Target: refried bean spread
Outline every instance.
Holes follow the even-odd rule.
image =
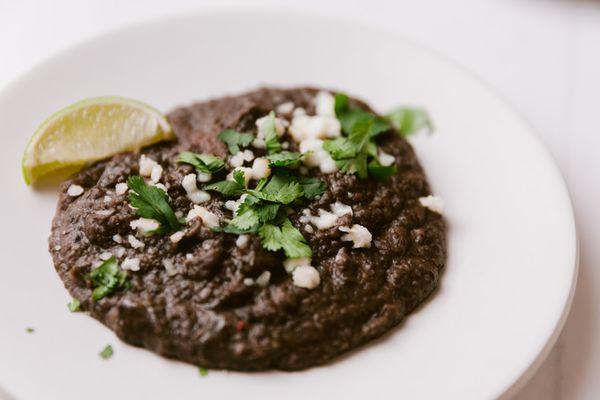
[[[388,332],[435,290],[445,263],[445,230],[439,198],[431,194],[428,182],[410,144],[396,128],[362,102],[340,94],[313,88],[278,89],[264,88],[237,96],[225,97],[175,109],[167,116],[178,140],[147,147],[136,153],[123,153],[88,167],[63,184],[48,244],[55,267],[69,293],[80,302],[80,308],[114,331],[125,342],[152,350],[158,354],[208,368],[251,371],[271,369],[298,370],[320,364]]]

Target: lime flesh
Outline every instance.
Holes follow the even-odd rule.
[[[25,149],[22,160],[22,169],[25,182],[29,184],[48,174],[60,170],[76,170],[88,164],[124,151],[136,151],[145,146],[174,138],[172,130],[165,116],[153,108],[136,100],[116,97],[99,97],[80,101],[59,111],[51,116],[39,126]]]

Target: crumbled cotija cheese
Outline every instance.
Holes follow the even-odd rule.
[[[158,165],[158,163],[152,159],[142,154],[139,160],[139,174],[144,177],[149,177],[152,175],[152,171],[154,167]]]
[[[160,223],[153,219],[143,218],[139,218],[139,219],[131,221],[130,224],[131,229],[136,230],[143,234],[147,234],[160,228]]]
[[[196,182],[197,179],[196,174],[191,173],[183,177],[182,182],[181,181],[182,186],[186,192],[189,199],[195,204],[200,204],[209,201],[211,198],[210,194],[202,190],[198,189]]]
[[[335,98],[330,92],[320,91],[314,98],[316,113],[317,115],[326,116],[331,116],[335,117]]]
[[[379,161],[382,166],[391,166],[395,161],[395,157],[392,155],[386,153],[381,150],[379,150],[378,155]]]
[[[339,230],[347,233],[340,238],[344,241],[350,241],[354,242],[353,248],[367,248],[371,246],[372,236],[368,229],[361,225],[355,224],[350,228],[345,226],[340,227]]]
[[[342,203],[338,201],[334,202],[336,203],[331,204],[330,209],[331,207],[332,212],[339,217],[341,217],[348,214],[352,215],[353,213],[352,208],[349,206]]]
[[[243,283],[245,284],[243,285],[249,286],[253,286],[254,284],[254,279],[250,278],[244,278]]]
[[[262,287],[266,287],[270,281],[271,273],[270,271],[264,271],[255,279],[255,283],[259,286]]]
[[[250,150],[247,149],[243,151],[238,151],[236,154],[231,156],[229,160],[229,164],[233,167],[235,168],[240,167],[246,162],[252,161],[254,158],[254,153]]]
[[[269,161],[264,158],[256,158],[253,163],[251,173],[251,177],[256,180],[268,177],[271,173],[271,169],[269,167]]]
[[[219,217],[215,214],[207,210],[207,208],[195,205],[192,210],[190,210],[187,216],[187,220],[188,222],[198,217],[200,218],[205,226],[212,228],[219,226]]]
[[[419,201],[422,206],[430,210],[439,214],[443,214],[444,208],[444,202],[442,198],[438,196],[429,195],[429,196],[419,198]]]
[[[121,195],[125,194],[128,190],[128,185],[125,183],[117,183],[115,186],[115,191],[117,195]]]
[[[311,259],[308,257],[302,257],[300,258],[290,258],[283,261],[283,264],[284,268],[288,274],[291,274],[297,267],[302,266],[310,266],[311,264]]]
[[[313,267],[309,265],[303,265],[298,267],[293,270],[292,277],[294,285],[300,287],[308,289],[313,289],[317,287],[320,283],[320,276],[318,271]]]
[[[152,182],[157,183],[159,182],[162,175],[163,169],[159,164],[154,164],[156,165],[153,165],[150,176]]]
[[[237,239],[236,240],[236,246],[239,247],[244,247],[248,242],[248,235],[239,235]]]
[[[177,274],[179,272],[178,271],[173,262],[171,259],[163,259],[162,263],[166,271],[168,276],[173,276]]]
[[[117,234],[114,234],[112,238],[115,242],[120,244],[121,242],[122,244],[122,239],[121,235]]]
[[[210,182],[212,178],[212,174],[199,171],[197,171],[197,181],[203,183]]]
[[[76,197],[81,195],[84,191],[83,187],[79,185],[72,184],[68,187],[67,192],[67,194],[72,197]]]
[[[292,112],[295,106],[293,102],[290,101],[279,104],[276,108],[276,112],[280,114],[288,114]]]
[[[323,149],[324,140],[313,138],[300,141],[300,152],[307,154],[303,157],[302,161],[306,166],[313,167],[319,167],[322,173],[332,173],[337,171],[337,165],[329,153]]]
[[[265,137],[264,126],[270,117],[267,115],[256,120],[255,124],[257,128],[257,139],[264,139]],[[285,132],[285,129],[288,124],[286,120],[279,118],[275,118],[275,129],[278,136],[282,136]]]
[[[132,247],[136,249],[141,248],[142,248],[146,245],[145,244],[132,235],[128,235],[128,241],[131,246]]]
[[[179,231],[174,233],[169,237],[171,242],[174,243],[178,243],[184,237],[184,233],[183,231]]]
[[[112,257],[112,253],[107,251],[103,252],[99,255],[99,257],[100,259],[105,261],[111,258]]]
[[[322,209],[318,209],[319,216],[310,216],[309,219],[311,223],[317,227],[317,229],[322,230],[330,228],[336,225],[337,221],[339,217],[335,214]]]
[[[123,270],[138,271],[140,270],[140,262],[139,258],[125,258],[121,264],[121,267]]]

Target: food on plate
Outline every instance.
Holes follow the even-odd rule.
[[[144,147],[139,151],[125,151],[90,165],[62,184],[49,244],[55,267],[74,301],[69,308],[85,311],[111,329],[126,342],[206,368],[219,368],[250,371],[270,369],[299,370],[326,362],[389,331],[435,290],[445,263],[445,229],[442,217],[443,201],[432,194],[423,171],[405,135],[432,126],[423,110],[399,108],[386,117],[376,114],[365,103],[342,94],[311,88],[282,89],[264,88],[237,96],[225,97],[175,109],[167,117],[177,140]],[[159,123],[163,133],[171,131]]]

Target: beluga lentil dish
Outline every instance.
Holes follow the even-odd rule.
[[[406,136],[432,125],[423,109],[398,108],[385,115],[377,115],[367,104],[342,93],[312,88],[262,88],[248,93],[201,102],[173,110],[165,118],[152,109],[120,100],[117,113],[93,106],[102,118],[137,115],[138,125],[125,124],[116,137],[132,129],[140,135],[128,142],[113,142],[105,152],[96,144],[94,157],[79,148],[69,160],[44,160],[35,148],[54,122],[47,123],[28,148],[22,164],[28,183],[63,164],[82,169],[62,184],[48,244],[56,270],[73,299],[69,309],[84,311],[114,331],[125,342],[205,368],[253,371],[273,369],[299,370],[324,363],[393,329],[436,289],[445,264],[445,231],[442,200],[432,194],[425,175]]]

